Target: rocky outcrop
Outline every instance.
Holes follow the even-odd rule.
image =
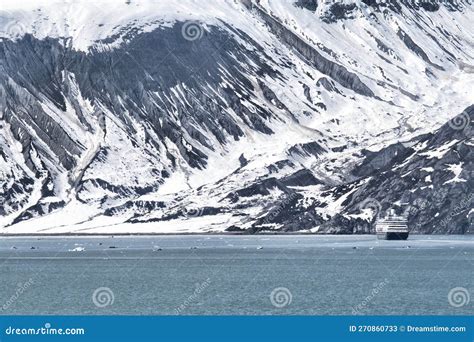
[[[315,12],[318,6],[317,0],[298,0],[295,2],[295,6],[301,7],[313,12]]]
[[[400,144],[393,145],[374,153],[367,153],[363,162],[354,169],[355,174],[366,177],[366,181],[357,180],[354,184],[358,191],[351,193],[343,204],[349,222],[334,224],[332,220],[323,227],[327,230],[339,228],[344,230],[351,229],[356,219],[350,219],[367,209],[372,212],[369,220],[373,223],[378,213],[391,208],[407,213],[411,231],[419,233],[441,233],[470,234],[474,233],[472,216],[474,181],[474,129],[472,123],[474,119],[474,106],[470,106],[458,116],[432,134],[422,136],[410,142],[411,147],[405,147]]]
[[[275,6],[268,2],[245,0],[242,5],[233,1],[213,2],[217,17],[205,13],[206,22],[187,20],[201,14],[202,6],[191,0],[172,16],[154,12],[156,4],[148,1],[128,7],[131,20],[97,15],[87,10],[76,20],[66,17],[67,24],[52,22],[56,7],[41,7],[41,11],[29,12],[24,24],[25,34],[3,37],[8,31],[0,24],[0,231],[77,231],[124,228],[149,230],[177,227],[175,232],[267,232],[372,233],[376,213],[393,206],[398,210],[408,210],[410,226],[417,233],[472,233],[472,107],[440,129],[441,122],[449,117],[445,109],[467,104],[468,96],[461,88],[467,83],[472,51],[468,33],[459,31],[452,19],[460,16],[444,11],[442,24],[434,24],[430,13],[444,7],[454,11],[464,11],[466,2],[439,1],[439,7],[425,1],[328,2],[297,0]],[[358,45],[346,30],[358,19],[362,20]],[[393,13],[404,23],[402,31],[387,24]],[[413,138],[413,133],[428,127],[433,132]],[[368,17],[361,17],[362,5],[372,9]],[[75,33],[73,37],[62,37],[62,28]],[[420,68],[409,68],[412,58]],[[87,1],[77,3],[87,9]],[[375,152],[371,146],[384,147]],[[239,16],[236,20],[227,11]]]
[[[263,18],[265,22],[270,28],[280,39],[283,43],[294,49],[300,54],[313,66],[319,71],[326,75],[330,76],[334,80],[343,86],[356,92],[362,95],[371,97],[375,96],[371,89],[361,81],[359,77],[342,66],[324,57],[314,48],[276,19],[274,18],[259,6],[256,5],[252,8]]]

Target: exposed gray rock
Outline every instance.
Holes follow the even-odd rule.
[[[16,40],[1,39],[0,45],[0,218],[13,214],[10,223],[15,224],[54,212],[74,201],[100,209],[96,216],[119,217],[128,223],[163,222],[170,220],[185,220],[191,216],[219,216],[230,231],[254,233],[263,231],[288,232],[319,228],[319,233],[373,233],[374,218],[367,220],[361,213],[361,202],[376,201],[382,210],[395,206],[398,211],[408,210],[411,230],[424,233],[472,233],[472,125],[473,107],[435,132],[373,152],[357,149],[358,141],[343,141],[343,121],[332,113],[338,100],[357,106],[359,99],[348,90],[373,99],[362,100],[382,102],[363,80],[380,89],[404,95],[403,101],[422,101],[424,96],[411,93],[398,86],[381,66],[373,64],[382,77],[374,81],[371,75],[356,74],[344,56],[302,34],[258,5],[258,1],[244,0],[244,4],[259,16],[246,13],[256,23],[265,23],[270,32],[264,32],[270,38],[264,42],[255,41],[242,31],[225,23],[214,24],[202,23],[200,39],[188,42],[182,35],[183,23],[178,22],[151,30],[130,26],[118,28],[117,33],[98,42],[87,52],[72,49],[70,38],[38,39],[28,34]],[[310,0],[296,0],[294,10],[316,18],[312,11],[327,9],[321,19],[329,23],[353,19],[360,15],[359,6],[370,6],[380,18],[393,11],[402,18],[408,10],[417,17],[423,11],[436,11],[443,7],[462,12],[468,2],[390,1],[337,2],[329,5]],[[443,67],[433,63],[425,50],[404,31],[399,31],[400,40],[426,65],[427,81],[437,80]],[[192,177],[196,175],[213,176],[204,170],[226,153],[232,156],[230,171],[222,178],[194,186]],[[380,60],[408,75],[392,45],[373,35]],[[437,26],[441,38],[425,31],[449,63],[457,67],[455,49],[442,46],[445,37],[457,47],[458,37]],[[301,132],[302,142],[289,140],[274,153],[272,143],[278,141],[277,129],[287,122],[291,137]],[[177,174],[183,190],[161,196],[161,186]],[[269,146],[254,151],[252,144],[261,144],[263,137],[269,137]],[[338,166],[349,172],[335,169],[336,157],[348,163]],[[288,49],[293,51],[286,57],[277,54]],[[318,119],[328,131],[330,135],[320,129]],[[467,64],[459,67],[462,72],[470,70]],[[260,158],[270,157],[269,161],[261,163]],[[194,199],[204,199],[203,203],[194,203]],[[280,93],[288,83],[288,92]]]
[[[357,181],[349,187],[345,185],[332,190],[333,193],[343,194],[357,186],[357,190],[343,203],[346,213],[351,214],[358,213],[367,201],[377,204],[381,211],[392,207],[408,214],[410,228],[413,232],[424,233],[452,233],[461,234],[474,233],[473,223],[468,214],[472,208],[474,183],[474,151],[472,147],[474,132],[472,122],[474,118],[474,105],[469,107],[458,117],[443,126],[435,133],[421,136],[412,142],[425,147],[418,151],[396,144],[375,153],[368,153],[364,162],[355,168],[354,173],[368,178],[368,182]],[[333,229],[337,226],[346,231],[354,224],[351,219],[345,226],[340,222],[336,225],[331,223],[324,226],[325,229]],[[450,169],[450,165],[457,165],[462,169],[458,176]],[[451,146],[445,150],[446,146]]]
[[[296,6],[304,8],[313,12],[315,12],[317,8],[318,4],[317,5],[317,0],[297,0],[295,3]]]
[[[398,32],[398,35],[409,49],[416,53],[419,56],[428,63],[434,67],[441,70],[444,70],[444,68],[432,62],[427,55],[420,46],[416,44],[413,40],[407,33],[400,29]]]
[[[265,21],[270,28],[280,39],[283,43],[294,49],[304,57],[307,61],[309,63],[321,72],[329,76],[343,86],[365,96],[375,96],[371,89],[361,81],[357,75],[349,71],[343,66],[336,63],[322,56],[318,51],[308,44],[277,20],[267,13],[261,8],[261,7],[257,6],[253,8]]]

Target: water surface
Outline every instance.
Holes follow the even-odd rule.
[[[473,314],[472,301],[460,307],[452,306],[448,300],[448,293],[453,288],[462,287],[472,294],[474,287],[474,236],[410,236],[408,241],[379,241],[373,236],[272,236],[213,236],[74,237],[0,238],[0,314],[230,314],[302,314],[306,315],[349,314]]]

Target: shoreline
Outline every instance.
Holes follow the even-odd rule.
[[[349,236],[354,235],[376,235],[374,234],[320,234],[299,232],[289,233],[271,233],[273,232],[252,234],[239,232],[218,232],[214,233],[198,232],[195,233],[191,232],[186,233],[43,233],[8,233],[4,234],[0,233],[0,238],[3,237],[121,237],[166,236],[261,236],[270,235],[275,236],[279,235],[284,236],[301,236],[305,235],[310,236],[338,236],[345,235]]]
[[[0,233],[0,239],[3,237],[7,238],[12,237],[38,238],[45,237],[112,237],[144,237],[167,236],[172,236],[176,237],[183,236],[245,236],[249,237],[254,236],[316,236],[326,237],[347,236],[376,236],[376,233],[370,234],[323,234],[299,232],[265,232],[253,234],[238,232],[227,232],[205,233],[198,232],[200,233],[107,233],[43,233],[45,234],[37,233],[8,233],[4,234]],[[410,233],[410,236],[470,236],[474,234],[430,234]]]

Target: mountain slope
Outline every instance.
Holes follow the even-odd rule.
[[[390,2],[384,7],[368,1],[347,1],[344,6],[308,1],[177,2],[133,1],[93,4],[86,1],[50,6],[47,1],[24,3],[21,9],[12,1],[8,0],[0,22],[0,113],[0,224],[5,232],[192,232],[215,231],[308,230],[326,232],[353,231],[356,204],[371,198],[381,202],[405,201],[406,183],[392,193],[382,193],[385,183],[373,174],[378,160],[392,150],[408,155],[412,149],[396,142],[418,142],[473,103],[472,95],[474,55],[473,30],[468,18],[474,10],[471,1],[445,2],[433,7],[423,2]],[[466,152],[448,166],[457,172],[471,172],[471,154]],[[463,222],[456,229],[436,229],[428,224],[417,226],[420,232],[468,232]],[[469,143],[459,146],[455,132],[445,132],[450,149],[470,150]],[[359,218],[362,232],[371,230],[370,214]],[[413,193],[408,202],[427,196],[428,189]],[[400,173],[394,172],[386,182],[400,183]],[[415,165],[430,168],[433,160],[425,158]],[[470,191],[472,184],[466,179],[459,192]],[[449,204],[440,215],[446,217]]]
[[[350,193],[343,204],[344,211],[323,225],[328,231],[352,228],[354,232],[365,232],[372,231],[372,226],[363,224],[367,221],[372,222],[378,213],[389,208],[394,208],[400,212],[407,214],[411,231],[425,233],[449,233],[464,234],[473,232],[473,200],[474,144],[473,123],[474,117],[474,106],[471,106],[432,134],[427,134],[407,142],[395,144],[374,153],[366,150],[364,161],[351,172],[361,178],[354,182],[331,190],[332,194]]]

